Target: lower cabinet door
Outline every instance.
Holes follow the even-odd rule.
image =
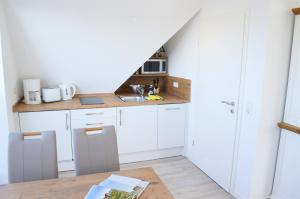
[[[70,111],[45,111],[43,112],[33,112],[19,113],[20,124],[20,128],[22,132],[37,132],[55,130],[56,132],[57,151],[57,155],[58,161],[67,161],[72,160],[71,134],[70,123]]]
[[[159,105],[158,108],[158,147],[159,149],[163,149],[175,147],[179,147],[184,146],[185,134],[185,129],[186,111],[185,104],[172,104],[170,105]]]
[[[130,153],[146,151],[155,150],[157,149],[157,106],[153,106],[141,106],[125,107],[121,107],[117,108],[117,127],[118,147],[119,153],[123,154],[126,153]]]

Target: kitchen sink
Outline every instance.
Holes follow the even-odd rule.
[[[122,101],[127,102],[143,102],[147,100],[142,96],[119,96]]]

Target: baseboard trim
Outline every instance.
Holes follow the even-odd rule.
[[[184,147],[176,147],[178,148],[173,148],[161,150],[148,151],[135,153],[124,154],[120,154],[119,157],[120,164],[130,163],[143,161],[152,160],[163,158],[172,157],[182,155],[184,155]],[[60,161],[62,162],[58,162],[58,168],[59,172],[75,170],[75,166],[74,161]]]
[[[62,162],[58,162],[58,171],[60,172],[67,171],[71,171],[75,170],[75,166],[74,161],[60,161]]]
[[[163,158],[172,157],[182,155],[184,154],[184,148],[182,147],[179,147],[175,148],[160,150],[150,151],[134,153],[126,154],[120,154],[119,156],[119,160],[121,164],[136,162],[143,161],[158,159]]]

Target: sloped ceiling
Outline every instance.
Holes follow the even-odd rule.
[[[113,92],[161,46],[183,26],[200,8],[199,0],[106,0],[25,0],[6,0],[5,5],[9,28],[13,45],[14,53],[20,78],[41,78],[43,86],[49,86],[71,82],[76,84],[82,93],[107,92]]]

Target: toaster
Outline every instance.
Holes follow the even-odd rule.
[[[42,97],[43,101],[47,103],[49,102],[53,102],[60,101],[61,99],[61,95],[60,88],[58,87],[55,87],[51,88],[42,88]]]

